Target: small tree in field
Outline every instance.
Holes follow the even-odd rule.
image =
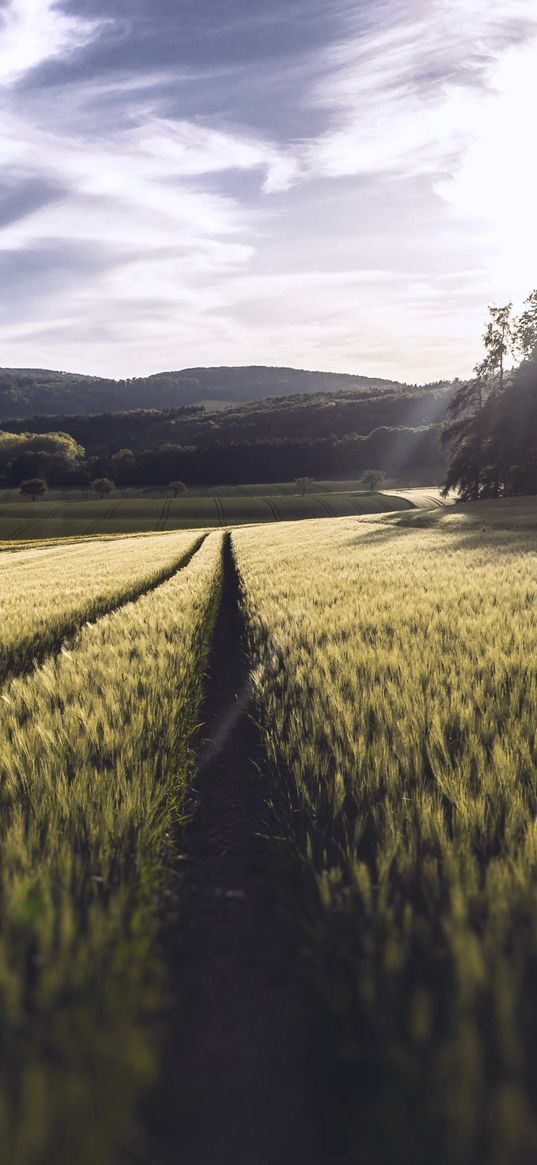
[[[364,471],[360,479],[360,485],[372,492],[380,490],[384,482],[384,472],[377,469],[371,469]]]
[[[20,485],[20,493],[24,496],[31,497],[32,501],[34,501],[39,497],[43,497],[47,490],[47,483],[45,479],[41,478],[30,478],[22,481]]]
[[[176,497],[182,493],[186,490],[186,484],[178,480],[174,480],[169,482],[168,488],[173,492],[173,496]]]
[[[308,488],[313,482],[313,478],[308,476],[303,476],[295,478],[295,485],[299,487],[302,494],[305,494]]]
[[[92,480],[91,485],[93,490],[101,499],[109,495],[115,489],[115,484],[111,479],[104,477]]]

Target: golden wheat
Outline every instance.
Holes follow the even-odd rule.
[[[196,535],[191,531],[157,536],[136,537],[53,548],[43,548],[0,554],[0,681],[13,668],[30,666],[34,654],[42,649],[48,651],[60,646],[63,637],[127,597],[133,597],[173,570],[182,557],[196,542]]]
[[[474,1161],[475,1145],[486,1146],[486,1160],[512,1163],[537,1150],[537,1130],[531,1090],[537,1021],[532,977],[537,953],[537,544],[534,509],[520,529],[508,529],[509,516],[479,508],[476,515],[456,509],[442,514],[325,522],[238,531],[233,534],[256,665],[257,698],[265,745],[277,780],[284,783],[284,829],[315,889],[309,911],[312,950],[325,951],[327,996],[355,999],[354,1009],[341,1010],[339,1035],[348,1059],[363,1057],[367,1030],[372,1060],[385,1048],[383,1111],[391,1111],[392,1135],[403,1154],[410,1107],[422,1095],[422,1120],[443,1131],[442,1148],[458,1162]]]
[[[70,646],[33,673],[7,684],[0,699],[0,774],[2,862],[0,868],[0,1027],[4,1049],[0,1098],[0,1140],[8,1159],[25,1164],[44,1145],[52,1157],[68,1144],[78,1162],[117,1161],[118,1144],[134,1135],[130,1097],[151,1072],[151,1056],[139,1024],[151,1003],[159,973],[155,947],[159,906],[157,892],[165,864],[167,836],[181,816],[189,768],[189,741],[195,726],[202,692],[202,675],[221,572],[221,534],[212,534],[186,568],[150,594],[85,628]],[[93,1126],[85,1119],[96,1104],[100,1115]],[[168,555],[177,554],[178,540],[170,538]]]

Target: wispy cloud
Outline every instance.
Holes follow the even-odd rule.
[[[0,14],[0,86],[13,85],[26,74],[46,61],[69,54],[90,42],[104,25],[105,21],[83,19],[64,12],[57,0],[10,0]]]
[[[513,46],[525,46],[537,33],[537,10],[532,0],[475,0],[471,5],[465,0],[416,0],[412,3],[383,5],[376,25],[347,38],[327,51],[324,61],[324,73],[311,94],[311,102],[332,113],[330,129],[307,147],[307,162],[312,171],[334,177],[367,173],[406,175],[434,173],[445,168],[472,143],[479,129],[475,119],[476,103],[482,110],[484,97],[494,98],[496,70]]]
[[[399,376],[411,380],[465,372],[474,363],[486,302],[531,289],[537,267],[533,230],[534,163],[527,139],[528,110],[537,97],[537,14],[533,0],[388,0],[381,4],[335,2],[324,20],[301,0],[280,4],[267,24],[260,0],[234,0],[232,22],[205,0],[195,6],[140,0],[118,37],[119,10],[111,0],[105,22],[48,0],[10,0],[0,14],[0,80],[5,98],[0,119],[0,263],[11,292],[0,331],[5,363],[39,363],[125,374],[188,363],[285,362]]]

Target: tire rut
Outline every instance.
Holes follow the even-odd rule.
[[[308,1032],[310,1028],[296,971],[300,961],[299,938],[286,909],[290,877],[269,804],[271,787],[262,785],[263,756],[252,715],[250,665],[246,651],[238,579],[229,533],[225,536],[223,583],[209,666],[203,722],[197,745],[197,775],[193,784],[189,824],[179,832],[183,867],[173,932],[166,937],[170,990],[163,1063],[149,1109],[149,1151],[144,1162],[159,1165],[303,1165],[315,1158],[306,1088]]]

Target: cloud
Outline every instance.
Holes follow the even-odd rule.
[[[480,0],[432,0],[428,4],[414,0],[412,4],[383,6],[379,24],[331,48],[325,55],[323,75],[311,92],[310,102],[331,113],[331,127],[305,149],[305,162],[310,171],[332,177],[368,173],[407,175],[434,173],[445,168],[471,144],[474,131],[472,112],[476,101],[493,92],[495,67],[507,50],[537,34],[537,13],[532,0],[497,0],[493,4]]]
[[[537,161],[528,133],[531,112],[537,105],[537,38],[526,44],[511,48],[496,65],[491,75],[491,90],[466,111],[471,141],[450,175],[437,183],[436,190],[458,221],[472,221],[484,237],[491,259],[491,272],[495,295],[504,300],[522,300],[537,281],[537,238],[535,230],[535,191],[537,184]]]
[[[296,159],[278,150],[275,146],[241,132],[224,132],[202,125],[180,121],[174,122],[154,119],[147,124],[134,135],[134,143],[138,154],[179,177],[185,178],[226,171],[260,169],[265,171],[264,188],[268,193],[286,189],[292,182],[298,167]]]
[[[335,0],[323,25],[319,11],[314,40],[299,51],[297,30],[308,31],[309,2],[293,6],[293,36],[286,42],[287,20],[270,21],[270,52],[262,52],[254,37],[261,16],[252,0],[234,0],[234,27],[219,8],[217,37],[209,36],[215,7],[206,0],[192,6],[138,0],[118,36],[116,16],[122,6],[111,0],[105,23],[47,0],[9,0],[0,19],[0,78],[5,98],[0,116],[0,259],[11,294],[0,333],[4,363],[56,365],[125,375],[194,363],[283,363],[390,375],[410,380],[468,372],[476,359],[486,302],[530,290],[537,266],[531,198],[535,177],[526,127],[530,103],[537,98],[537,17],[533,0],[390,0],[374,5]]]
[[[102,20],[86,20],[63,12],[56,0],[9,0],[0,17],[0,86],[12,86],[28,73],[46,61],[66,55],[90,42],[104,25]]]
[[[154,116],[150,111],[133,125],[109,126],[105,132],[75,135],[71,123],[67,133],[60,116],[54,129],[46,94],[40,93],[35,107],[26,100],[24,117],[12,111],[0,116],[0,165],[9,179],[3,228],[0,232],[0,253],[10,265],[11,309],[1,333],[6,353],[32,336],[40,352],[46,340],[48,351],[80,345],[85,348],[96,334],[105,352],[92,366],[104,372],[110,363],[126,372],[124,357],[110,352],[113,343],[124,343],[147,361],[156,335],[162,347],[174,346],[187,325],[201,333],[204,312],[212,304],[211,283],[248,264],[255,254],[256,215],[239,198],[203,187],[206,177],[230,173],[256,172],[259,183],[276,190],[286,182],[285,156],[272,145],[249,134]],[[33,328],[17,323],[16,313],[21,310],[34,321]],[[122,80],[113,87],[130,97],[132,88]],[[145,88],[139,76],[135,87],[136,95]],[[13,277],[17,254],[19,277]],[[62,367],[67,363],[65,354],[58,356]],[[148,91],[155,87],[151,76]],[[56,93],[51,106],[56,111]]]
[[[21,217],[0,235],[0,249],[25,248],[49,240],[74,239],[108,245],[118,253],[125,248],[128,253],[190,242],[195,249],[201,237],[213,240],[253,228],[254,216],[237,198],[203,189],[205,176],[231,171],[259,171],[266,190],[283,189],[294,166],[271,145],[237,133],[212,130],[201,125],[153,119],[117,134],[113,129],[101,137],[79,139],[42,128],[7,113],[1,119],[0,164],[26,184],[38,182],[56,190],[56,199]]]

